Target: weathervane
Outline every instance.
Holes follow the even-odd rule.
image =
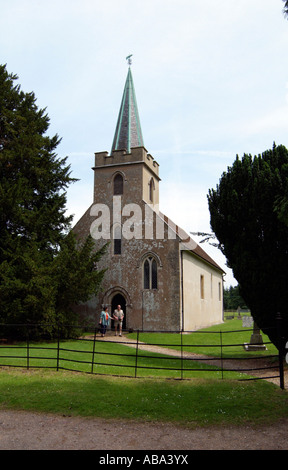
[[[127,55],[126,59],[128,62],[129,67],[132,63],[132,58],[131,60],[132,54],[128,56]]]

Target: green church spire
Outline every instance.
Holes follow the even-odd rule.
[[[121,150],[125,149],[129,154],[132,147],[144,146],[140,122],[137,105],[135,92],[131,70],[130,66],[131,64],[131,55],[126,58],[128,61],[129,67],[125,85],[121,104],[113,142],[111,152],[115,150]]]

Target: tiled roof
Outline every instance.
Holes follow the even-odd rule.
[[[187,251],[195,255],[224,273],[223,269],[208,255],[204,249],[191,238],[189,234],[180,227],[173,222],[167,216],[160,212],[158,216],[163,219],[168,226],[170,230],[172,230],[179,237],[180,241],[180,249],[183,251]]]

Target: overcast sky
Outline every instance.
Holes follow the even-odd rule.
[[[69,188],[67,211],[73,214],[75,223],[92,203],[94,152],[110,151],[128,68],[125,58],[132,53],[132,70],[145,147],[160,165],[160,210],[188,232],[210,231],[210,219],[207,200],[208,188],[215,188],[222,174],[234,161],[237,154],[250,153],[254,155],[271,148],[274,142],[288,146],[288,22],[282,14],[283,2],[278,0],[17,0],[0,0],[0,40],[1,64],[7,64],[7,70],[18,75],[23,92],[35,91],[38,107],[46,107],[51,121],[49,132],[51,136],[57,133],[63,138],[58,150],[59,157],[68,156],[72,171],[72,176],[81,180]],[[218,249],[206,245],[202,245],[226,271],[226,285],[237,284]]]

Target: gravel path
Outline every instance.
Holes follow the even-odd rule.
[[[190,358],[196,360],[200,360],[205,363],[216,367],[223,367],[224,370],[236,370],[257,377],[266,377],[266,380],[276,384],[276,385],[280,386],[280,382],[278,365],[276,364],[274,368],[268,368],[272,366],[265,356],[254,359],[250,358],[233,360],[222,359],[217,359],[204,355],[182,351],[182,358]],[[139,342],[138,345],[138,349],[176,357],[181,357],[181,351],[147,344]],[[130,339],[126,336],[116,337],[108,334],[105,338],[99,338],[103,341],[113,341],[125,343],[126,346],[136,348],[135,340]],[[285,388],[288,389],[288,370],[285,371],[284,380]]]
[[[163,424],[139,423],[121,420],[109,420],[89,418],[79,418],[18,411],[0,411],[0,450],[111,450],[115,451],[132,450],[242,450],[288,450],[287,435],[288,418],[269,427],[255,428],[248,426],[237,428],[232,427],[188,429],[182,427]]]

